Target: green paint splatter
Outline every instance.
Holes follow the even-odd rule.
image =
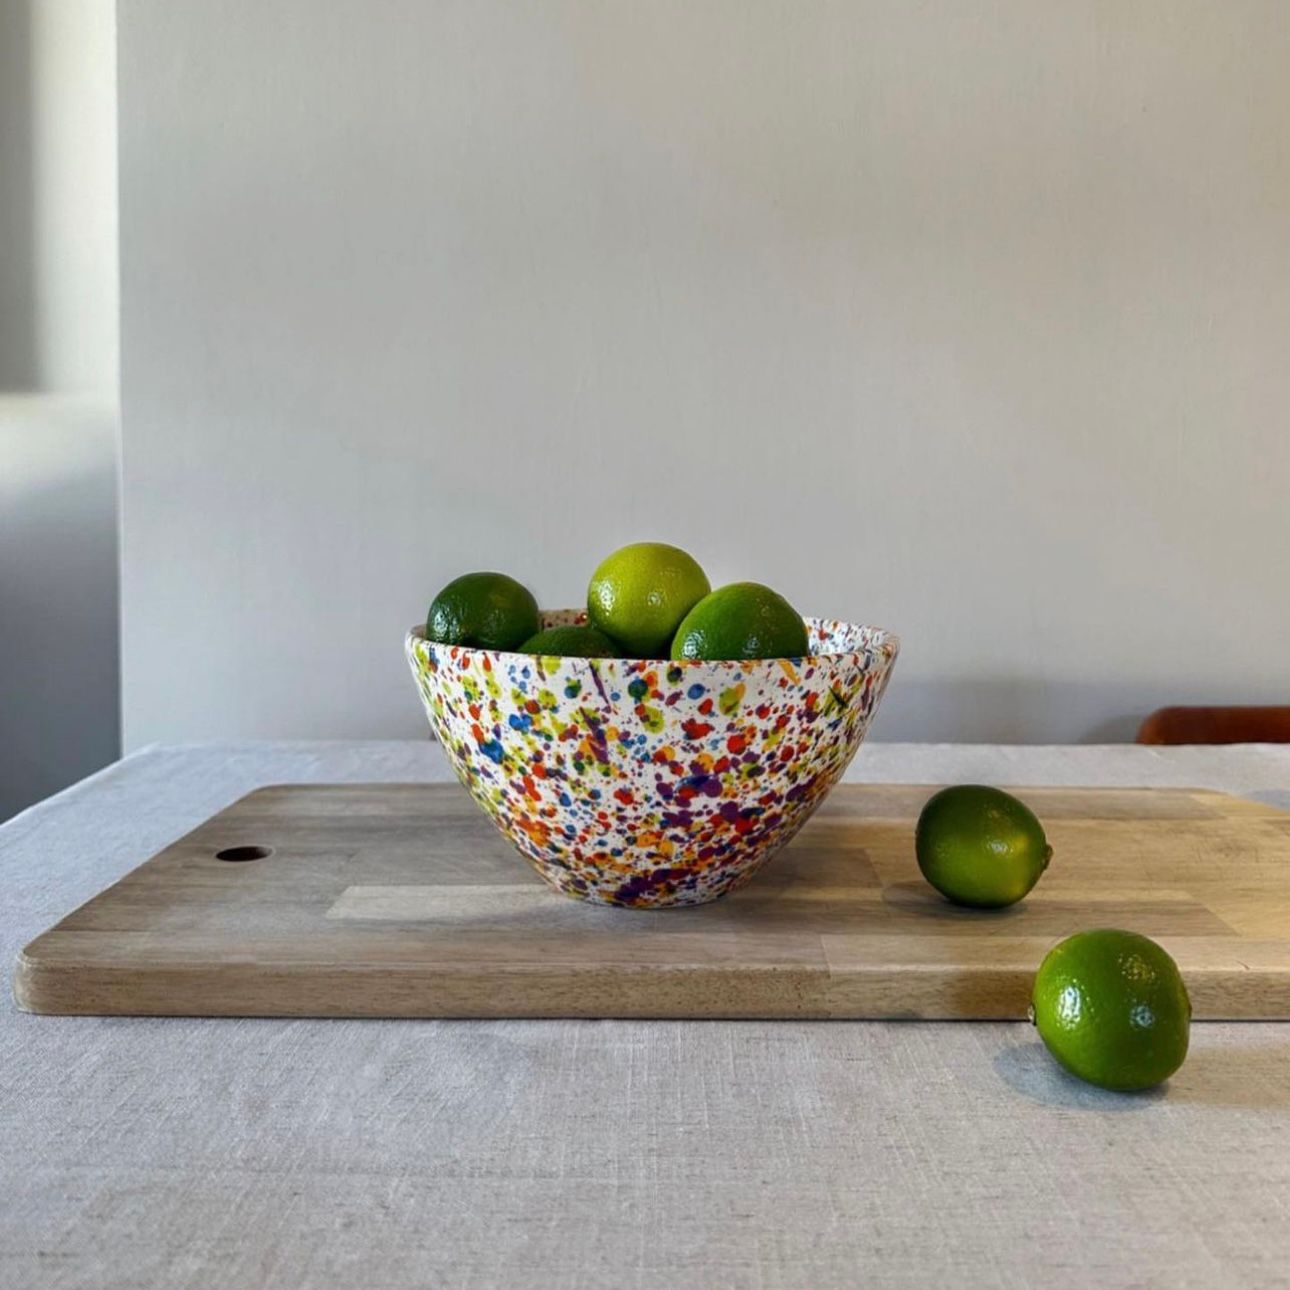
[[[740,706],[745,693],[746,686],[741,682],[721,692],[718,701],[718,706],[721,713],[728,716],[735,712]]]
[[[662,711],[657,708],[642,705],[639,710],[639,717],[646,729],[653,733],[660,733],[664,727],[664,721]]]

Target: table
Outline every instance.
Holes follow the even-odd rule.
[[[146,749],[0,827],[0,950],[7,981],[0,1013],[0,1285],[18,1287],[355,1287],[371,1290],[426,1286],[801,1287],[1285,1286],[1290,1265],[1290,1024],[1207,1024],[1194,1028],[1191,1057],[1164,1092],[1129,1097],[1096,1091],[1061,1074],[1025,1024],[819,1022],[414,1022],[52,1018],[18,1014],[7,991],[13,957],[29,938],[216,810],[264,783],[438,780],[450,775],[432,743],[350,743],[191,745]],[[904,782],[1198,786],[1238,792],[1290,808],[1290,748],[994,747],[867,744],[848,778]]]

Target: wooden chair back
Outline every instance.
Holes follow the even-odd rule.
[[[1207,744],[1225,744],[1251,742],[1290,743],[1290,706],[1171,706],[1154,711],[1142,722],[1135,742],[1150,745]]]

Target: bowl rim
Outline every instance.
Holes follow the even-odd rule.
[[[833,651],[811,655],[738,660],[648,658],[620,657],[584,658],[569,656],[569,661],[582,663],[643,664],[678,666],[688,668],[734,663],[746,665],[790,663],[799,664],[808,659],[854,659],[876,650],[886,654],[888,667],[894,662],[901,647],[900,637],[888,629],[841,619],[807,615],[802,618],[808,627],[821,622],[837,623],[843,628],[871,633],[871,645],[866,649]],[[453,649],[468,655],[486,655],[492,658],[514,658],[533,659],[535,655],[512,650],[497,650],[465,645],[444,645],[443,648]],[[426,639],[424,623],[417,623],[407,630],[404,647],[411,647],[418,641],[424,644],[437,644]],[[585,608],[539,609],[540,616],[571,613],[585,615]]]

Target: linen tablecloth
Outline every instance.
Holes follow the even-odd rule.
[[[1283,1286],[1290,1282],[1290,1024],[1197,1024],[1188,1061],[1163,1092],[1125,1097],[1082,1086],[1057,1070],[1027,1025],[970,1023],[493,1021],[417,1022],[51,1018],[17,1013],[7,988],[19,947],[81,902],[242,794],[270,782],[410,781],[449,778],[438,749],[429,743],[277,743],[145,749],[0,828],[0,944],[7,984],[0,1010],[0,1287],[357,1287],[361,1290],[431,1286],[792,1287]],[[848,777],[891,782],[1204,786],[1240,793],[1290,808],[1290,748],[987,747],[866,745]]]

